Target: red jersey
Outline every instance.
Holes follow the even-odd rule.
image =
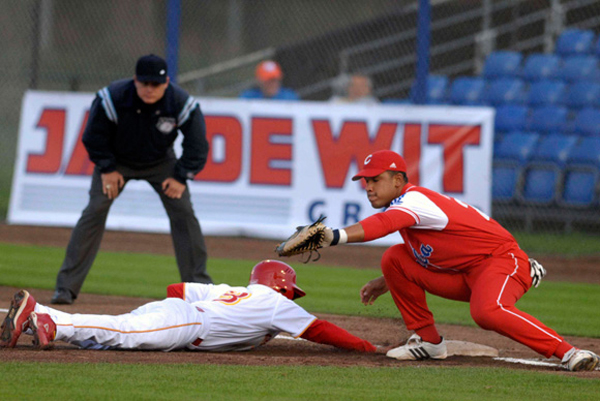
[[[518,246],[513,236],[497,222],[476,208],[458,200],[428,189],[407,183],[399,197],[395,199],[385,211],[360,221],[365,233],[365,241],[373,240],[398,231],[417,262],[426,268],[455,271],[467,269],[476,265],[489,256]]]

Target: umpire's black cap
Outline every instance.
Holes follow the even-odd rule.
[[[141,57],[138,59],[135,72],[137,80],[143,82],[150,82],[165,83],[167,80],[167,62],[162,58],[153,54],[149,54]]]

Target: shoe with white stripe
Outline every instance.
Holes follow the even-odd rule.
[[[29,316],[34,310],[36,303],[35,299],[25,290],[21,290],[14,295],[8,312],[1,326],[0,343],[0,347],[14,348],[22,332],[27,329],[28,319]]]
[[[386,355],[388,357],[400,360],[413,360],[436,359],[445,359],[447,356],[447,350],[446,343],[444,339],[438,344],[434,344],[424,341],[417,334],[413,334],[408,340],[405,345],[389,350]]]
[[[566,353],[562,361],[562,362],[566,367],[569,371],[592,371],[599,365],[600,361],[599,357],[595,353],[591,351],[573,348]]]

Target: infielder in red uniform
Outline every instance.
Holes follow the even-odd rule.
[[[517,309],[514,304],[533,286],[537,286],[545,273],[543,267],[520,249],[514,237],[498,223],[477,209],[458,200],[410,183],[407,178],[405,161],[398,153],[383,149],[366,157],[363,168],[352,180],[365,179],[367,197],[373,207],[387,209],[344,229],[327,229],[324,247],[349,242],[367,242],[398,231],[404,243],[390,247],[384,254],[381,261],[383,276],[368,282],[360,291],[362,302],[367,306],[389,290],[403,318],[407,328],[416,332],[405,345],[389,350],[386,356],[402,360],[445,359],[447,355],[446,344],[436,329],[433,316],[426,303],[426,292],[445,298],[470,303],[471,316],[480,327],[497,332],[527,346],[546,357],[557,356],[571,371],[592,370],[599,364],[598,356],[590,351],[580,350],[567,343],[564,338],[535,318]]]
[[[267,259],[253,267],[248,287],[234,287],[224,284],[180,283],[167,287],[167,299],[146,304],[129,313],[120,315],[70,314],[37,303],[27,291],[23,290],[16,293],[1,328],[0,347],[15,347],[22,332],[34,335],[34,344],[40,348],[48,348],[53,341],[61,340],[86,349],[138,349],[167,351],[186,348],[197,351],[244,351],[263,345],[282,332],[311,341],[344,349],[365,352],[385,352],[368,342],[327,321],[318,319],[292,301],[303,296],[305,292],[296,285],[296,274],[290,266],[282,262]]]

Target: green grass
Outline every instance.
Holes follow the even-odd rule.
[[[599,251],[600,235],[587,233],[575,232],[567,234],[557,233],[541,233],[511,232],[522,248],[529,253],[564,255],[574,256],[585,255],[598,254]]]
[[[46,363],[10,363],[0,364],[0,371],[4,384],[0,389],[0,399],[5,400],[167,400],[190,399],[213,400],[267,400],[441,400],[549,400],[582,399],[596,399],[600,390],[600,381],[582,379],[565,375],[545,374],[518,370],[435,367],[368,368],[356,367],[342,368],[310,366],[271,366],[171,365],[62,364]],[[76,370],[82,374],[72,374]]]
[[[559,375],[546,371],[537,372],[502,368],[464,368],[442,364],[434,367],[404,364],[397,368],[293,366],[238,366],[169,364],[70,364],[11,362],[0,362],[0,375],[4,384],[0,388],[0,400],[65,400],[74,399],[97,400],[153,400],[192,399],[215,400],[238,398],[252,400],[276,399],[281,400],[439,400],[506,400],[562,400],[574,398],[595,399],[600,391],[600,380],[587,380],[565,374]],[[358,294],[360,287],[379,273],[375,270],[339,268],[292,263],[299,276],[299,284],[309,294],[297,302],[309,311],[315,312],[398,318],[399,314],[388,293],[368,308],[360,304]],[[179,281],[174,257],[142,254],[101,252],[83,287],[83,292],[163,298],[166,284]],[[525,295],[518,305],[564,335],[600,337],[600,319],[595,318],[600,297],[597,285],[549,282],[543,282],[541,286]],[[0,285],[31,288],[52,289],[65,249],[6,244],[0,244]],[[209,270],[215,281],[242,285],[247,283],[250,269],[256,261],[210,259]],[[429,304],[439,322],[472,325],[467,304],[430,297]],[[90,351],[90,360],[94,359],[94,351]]]

